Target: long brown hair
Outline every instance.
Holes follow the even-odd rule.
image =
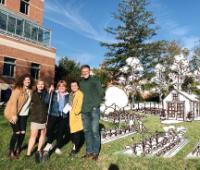
[[[17,79],[14,86],[14,89],[19,88],[23,88],[24,84],[23,83],[25,79],[25,78],[29,78],[30,80],[30,84],[28,88],[31,89],[33,85],[33,81],[32,77],[28,74],[25,74],[23,75],[18,78]]]

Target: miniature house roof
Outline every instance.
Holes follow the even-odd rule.
[[[189,100],[195,102],[199,102],[199,96],[198,96],[194,94],[190,94],[186,92],[179,90],[176,89],[172,90],[169,94],[169,95],[174,92],[176,92],[181,95],[182,95]]]
[[[190,94],[183,91],[178,91],[177,89],[178,92],[187,98],[192,101],[198,101],[196,102],[200,101],[198,99],[199,97],[198,96],[194,94]]]

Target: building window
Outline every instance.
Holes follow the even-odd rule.
[[[28,15],[29,5],[29,0],[21,0],[20,7],[20,12],[24,14]]]
[[[1,12],[0,13],[0,29],[6,30],[7,16],[7,15]]]
[[[173,97],[173,101],[178,101],[178,94],[176,93],[174,93],[172,97]]]
[[[25,22],[24,29],[24,35],[26,38],[30,38],[31,36],[31,23],[27,22]]]
[[[5,76],[14,77],[15,62],[15,59],[11,58],[5,57],[4,60],[3,75]]]
[[[5,0],[0,0],[0,4],[5,4]]]
[[[24,21],[21,19],[17,19],[16,28],[16,34],[22,36],[23,30],[23,25]]]
[[[40,65],[35,63],[32,63],[31,66],[31,74],[32,78],[36,79],[36,81],[39,77]]]
[[[8,31],[12,33],[15,33],[16,23],[16,18],[9,16],[8,19]]]

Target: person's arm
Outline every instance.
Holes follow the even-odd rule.
[[[102,101],[104,97],[104,91],[102,87],[101,83],[99,79],[96,79],[96,87],[99,99]]]
[[[44,103],[48,105],[49,104],[50,96],[52,94],[46,93],[44,97]]]
[[[46,104],[49,104],[50,101],[53,96],[55,90],[54,85],[51,85],[48,91],[45,96],[44,101]]]
[[[14,89],[11,94],[10,98],[6,106],[4,113],[5,117],[7,118],[9,122],[14,123],[16,123],[17,119],[18,109],[17,111],[18,107],[18,100],[20,92],[20,90],[18,89]]]
[[[47,102],[48,106],[48,116],[50,114],[52,107],[53,102],[54,104],[54,98],[56,94],[54,93],[56,92],[50,92],[52,93],[48,94],[48,96],[46,100],[49,102]]]
[[[77,115],[79,115],[81,113],[83,101],[83,93],[82,92],[78,93],[79,94],[75,97],[74,102],[76,103],[73,103],[71,113]]]
[[[30,106],[29,115],[33,114],[32,113],[33,108],[34,110],[34,103],[35,103],[37,99],[36,98],[35,92],[32,93],[32,94]]]

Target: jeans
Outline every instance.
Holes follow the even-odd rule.
[[[87,113],[83,113],[82,115],[84,130],[86,145],[86,152],[88,153],[99,154],[101,141],[100,140],[99,122],[100,118],[100,109],[98,108],[93,108],[92,112]]]

